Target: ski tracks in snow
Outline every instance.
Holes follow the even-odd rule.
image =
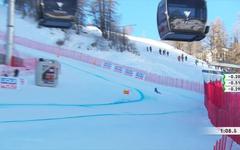
[[[123,88],[128,88],[137,92],[138,96],[136,99],[130,100],[121,99],[108,103],[87,104],[19,104],[0,104],[0,108],[10,108],[8,107],[15,108],[35,108],[33,109],[40,108],[49,108],[56,107],[61,109],[62,108],[90,108],[107,107],[111,107],[111,106],[127,104],[132,103],[137,103],[141,102],[145,100],[145,96],[143,92],[139,89],[120,83],[113,81],[102,76],[94,73],[83,70],[73,65],[61,62],[64,65],[70,67],[74,69],[92,76],[99,79],[116,84],[117,85],[125,87]],[[77,115],[58,117],[52,117],[36,118],[26,119],[10,120],[12,119],[6,120],[0,120],[0,124],[19,123],[41,122],[50,121],[64,120],[75,119],[87,118],[114,117],[121,117],[126,116],[124,117],[149,116],[158,116],[175,114],[182,113],[187,113],[191,112],[195,110],[191,109],[193,110],[180,110],[164,112],[152,113],[111,113],[97,114]]]

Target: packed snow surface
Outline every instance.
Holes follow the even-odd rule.
[[[57,88],[48,88],[35,86],[34,81],[34,75],[21,75],[26,81],[25,85],[21,86],[20,90],[14,90],[0,89],[0,149],[7,150],[112,150],[173,150],[177,149],[186,150],[203,150],[211,149],[219,137],[204,135],[201,129],[211,126],[207,116],[207,112],[203,104],[203,95],[183,90],[161,86],[145,82],[125,76],[74,60],[42,52],[15,44],[15,48],[21,53],[25,53],[31,56],[55,59],[61,63],[61,71]],[[194,65],[195,58],[189,56],[189,61],[184,63],[179,63],[176,59],[177,55],[184,53],[163,43],[135,37],[129,37],[135,42],[137,47],[140,52],[140,57],[129,53],[120,53],[112,50],[106,51],[100,51],[93,48],[87,50],[90,44],[96,40],[101,34],[95,27],[87,27],[86,32],[79,35],[72,35],[64,47],[70,49],[78,51],[115,62],[157,73],[162,75],[171,76],[202,82],[201,67]],[[16,17],[16,35],[20,36],[51,45],[55,45],[56,41],[63,38],[64,34],[61,30],[42,28],[37,28],[37,24],[32,20],[27,17],[24,21],[18,14]],[[0,31],[5,32],[6,18],[5,7],[0,7]],[[170,50],[170,57],[157,55],[159,47]],[[155,50],[151,53],[146,52],[146,46],[152,46]],[[129,90],[131,94],[127,95],[122,94],[124,90]],[[161,94],[156,94],[153,89],[157,87]],[[1,40],[0,44],[4,44],[6,42]]]

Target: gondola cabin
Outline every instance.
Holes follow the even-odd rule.
[[[206,1],[204,0],[162,0],[159,4],[158,8],[157,17],[157,21],[158,29],[160,36],[162,40],[184,41],[192,42],[190,41],[199,41],[205,38],[205,37],[209,30],[209,26],[206,26],[207,20],[207,10]]]
[[[77,9],[77,0],[37,0],[37,10],[39,22],[39,25],[50,27],[61,28],[68,28],[72,27],[73,23],[75,20],[76,13]]]

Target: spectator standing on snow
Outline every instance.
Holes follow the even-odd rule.
[[[177,58],[180,63],[180,61],[181,57],[179,55],[178,58]]]
[[[21,72],[17,69],[14,70],[14,75],[12,76],[17,77],[19,76],[19,72]]]
[[[185,55],[185,61],[189,60],[188,59],[187,55],[186,57]]]
[[[150,46],[149,50],[150,48],[150,52],[152,52],[152,47]]]
[[[159,54],[162,55],[162,51],[163,50],[159,49]]]
[[[169,56],[169,51],[167,51],[167,56]]]
[[[182,53],[181,57],[182,63],[184,60],[184,55]]]
[[[195,64],[198,65],[198,60],[195,60]]]

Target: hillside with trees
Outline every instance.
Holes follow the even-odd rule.
[[[232,34],[227,34],[227,32],[225,28],[224,23],[220,18],[216,18],[213,22],[210,23],[210,30],[207,36],[203,41],[197,42],[189,42],[191,43],[183,42],[167,42],[170,44],[178,48],[179,49],[186,51],[188,53],[208,62],[216,62],[227,63],[240,64],[240,15],[237,20],[233,29]]]
[[[82,30],[82,26],[86,26],[86,20],[91,20],[92,24],[93,25],[99,28],[102,32],[103,39],[98,39],[94,45],[101,46],[102,41],[106,40],[110,41],[109,47],[114,48],[121,52],[126,51],[137,53],[134,44],[130,43],[126,35],[128,34],[125,26],[120,26],[119,21],[119,15],[116,10],[118,6],[117,0],[94,0],[90,1],[84,0],[78,0],[78,7],[75,21],[76,25],[75,29],[77,34],[81,34]],[[220,18],[216,18],[214,21],[210,23],[210,30],[207,36],[203,41],[197,42],[175,42],[169,41],[167,43],[172,45],[177,48],[182,50],[203,60],[209,62],[214,62],[229,63],[240,64],[240,15],[239,15],[231,34],[227,34],[224,23]],[[37,18],[37,13],[36,9],[37,5],[36,0],[16,0],[16,9],[21,13],[23,18],[27,17],[33,17]],[[65,36],[69,36],[67,32]],[[4,1],[7,3],[7,0]]]
[[[108,47],[115,49],[120,52],[127,51],[137,54],[136,49],[134,44],[130,42],[126,35],[129,34],[126,30],[127,26],[120,26],[119,21],[119,15],[116,10],[118,5],[117,0],[94,0],[90,1],[84,0],[78,0],[78,7],[76,15],[75,25],[73,29],[76,31],[76,34],[82,34],[82,27],[87,25],[86,20],[91,20],[91,24],[99,28],[102,32],[102,39],[96,39],[96,41],[93,45],[97,47],[105,47],[102,44],[104,40],[109,41]],[[36,21],[38,21],[37,6],[37,0],[16,0],[16,8],[18,12],[22,15],[22,18],[28,17],[35,18]],[[66,36],[65,40],[68,39],[70,32],[63,30],[66,32]],[[64,40],[57,43],[64,44]]]

